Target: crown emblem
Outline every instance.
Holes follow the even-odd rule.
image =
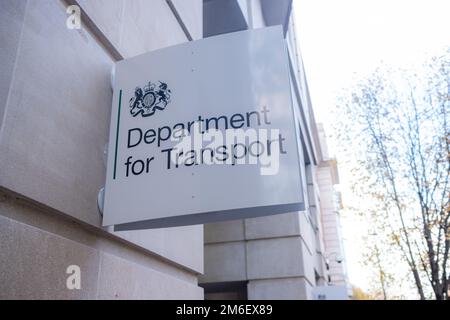
[[[152,116],[158,110],[164,110],[169,102],[170,104],[171,91],[168,87],[166,83],[159,81],[159,84],[157,84],[150,82],[142,88],[136,87],[134,94],[134,97],[131,98],[129,102],[130,112],[133,117],[140,115],[144,117]]]

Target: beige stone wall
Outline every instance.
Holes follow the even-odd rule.
[[[140,0],[128,1],[124,0],[68,1],[79,4],[83,10],[81,30],[71,30],[66,27],[66,2],[59,0],[6,0],[0,2],[0,109],[0,186],[2,201],[0,205],[0,298],[202,298],[203,292],[197,285],[196,274],[203,272],[203,227],[197,226],[127,232],[114,232],[102,228],[96,200],[98,191],[104,184],[106,168],[104,150],[107,142],[112,94],[109,77],[115,60],[202,37],[202,0]],[[70,262],[81,266],[83,288],[79,291],[69,291],[63,286],[66,278],[65,269]]]
[[[199,277],[199,282],[205,284],[242,281],[247,282],[247,299],[312,299],[311,289],[315,284],[314,266],[315,261],[314,232],[305,212],[293,212],[284,214],[249,219],[215,223],[205,225],[205,274]],[[209,299],[215,295],[208,295]]]
[[[344,254],[341,231],[340,218],[335,204],[332,171],[331,165],[324,161],[323,166],[318,168],[317,177],[320,189],[321,195],[322,226],[324,231],[323,241],[324,240],[325,255],[329,258],[329,272],[331,283],[335,285],[347,285],[348,283],[345,266],[346,261],[339,261],[335,260],[339,257],[343,258]]]
[[[318,124],[319,135],[322,147],[323,159],[316,171],[316,177],[321,196],[320,209],[322,213],[321,220],[321,224],[323,231],[323,240],[325,255],[328,259],[329,263],[329,268],[330,284],[335,285],[346,285],[351,293],[351,288],[348,280],[344,247],[342,237],[338,202],[335,198],[339,195],[335,190],[335,185],[339,184],[339,180],[338,169],[336,160],[330,157],[327,145],[326,135],[322,124]]]

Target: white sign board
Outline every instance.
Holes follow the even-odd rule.
[[[251,217],[303,210],[303,202],[299,164],[299,151],[291,99],[287,51],[281,27],[267,28],[233,33],[191,42],[151,52],[118,62],[116,66],[110,132],[103,216],[103,226],[114,225],[116,230],[125,230],[177,226]]]

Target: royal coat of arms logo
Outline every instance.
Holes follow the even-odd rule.
[[[140,115],[143,117],[153,116],[157,110],[164,110],[169,102],[170,104],[171,91],[166,83],[159,81],[159,85],[151,82],[148,83],[144,88],[136,87],[134,94],[134,97],[131,98],[129,102],[130,112],[133,117]]]

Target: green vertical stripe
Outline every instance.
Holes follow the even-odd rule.
[[[117,118],[116,137],[115,150],[115,155],[114,166],[113,179],[116,179],[116,168],[117,164],[118,146],[119,134],[120,120],[121,108],[122,90],[120,90],[119,95],[118,115]]]

